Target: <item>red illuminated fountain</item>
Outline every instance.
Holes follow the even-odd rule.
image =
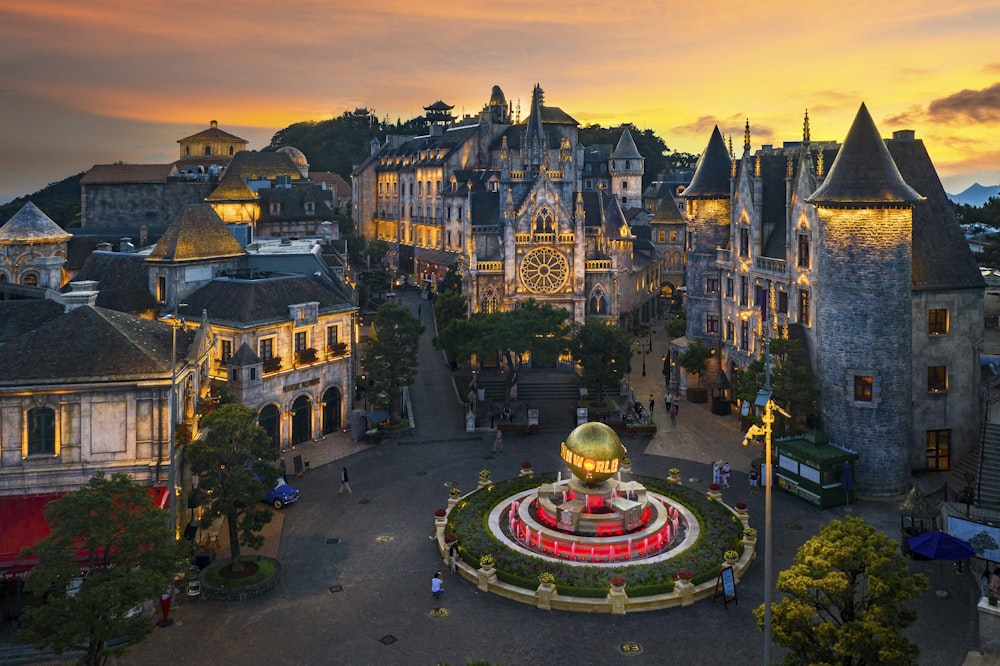
[[[578,426],[561,446],[561,457],[568,466],[572,475],[511,496],[494,508],[489,517],[490,530],[511,548],[537,556],[587,564],[614,563],[641,560],[645,563],[655,559],[672,557],[696,540],[699,526],[692,513],[682,505],[664,496],[648,491],[641,483],[621,478],[620,465],[626,451],[613,430],[604,424],[593,422]]]

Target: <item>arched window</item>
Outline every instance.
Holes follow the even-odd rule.
[[[212,150],[210,145],[206,145],[204,146],[204,150],[203,152],[204,156],[211,156],[212,154]]]
[[[550,211],[543,208],[538,214],[536,218],[535,233],[550,233],[554,231],[553,226],[553,219]]]
[[[55,455],[55,412],[52,408],[41,407],[32,409],[28,413],[28,455]]]
[[[190,146],[185,146],[184,153],[185,151],[185,156],[190,156],[191,153]]]
[[[23,275],[21,281],[22,284],[28,286],[38,286],[39,281],[38,274],[31,272]]]
[[[485,313],[495,313],[499,311],[499,305],[498,300],[492,288],[488,288],[485,293],[482,302],[481,311]]]
[[[607,315],[607,301],[602,289],[598,287],[592,293],[589,303],[590,314],[595,315]]]
[[[8,277],[6,273],[0,272],[0,282],[6,282],[8,281]]]
[[[229,156],[233,156],[235,152],[234,147],[235,146],[230,145],[228,150]]]

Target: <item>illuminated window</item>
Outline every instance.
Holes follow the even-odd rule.
[[[949,311],[946,309],[931,309],[928,313],[928,333],[931,335],[944,335],[948,333],[949,323]]]
[[[666,239],[666,232],[662,230],[657,231],[657,241],[660,243],[664,243]]]
[[[670,243],[676,243],[677,241],[677,232],[673,229],[670,233]]]
[[[930,392],[942,392],[947,391],[948,387],[947,366],[929,366],[927,370],[927,390]]]
[[[854,375],[854,401],[859,402],[872,402],[873,398],[873,376]]]
[[[165,276],[158,276],[156,280],[157,300],[160,303],[164,303],[166,300],[166,280]]]
[[[51,408],[43,407],[31,409],[28,413],[28,455],[55,455],[55,411]]]
[[[267,338],[259,341],[259,355],[263,361],[274,357],[274,338]]]
[[[728,298],[733,298],[734,294],[734,281],[732,277],[727,277],[725,282],[726,286],[726,291],[725,296]]]
[[[741,257],[749,257],[749,230],[746,228],[740,228],[739,233],[739,249]]]
[[[950,467],[950,430],[932,430],[926,432],[926,464],[928,470],[937,471],[947,471]]]
[[[297,352],[301,352],[307,348],[307,339],[306,332],[296,332],[294,335],[294,350]]]
[[[801,268],[810,268],[810,239],[808,234],[798,234],[798,251],[797,266]]]
[[[714,293],[718,292],[719,288],[719,281],[718,277],[710,276],[706,278],[706,293]]]
[[[732,321],[726,320],[726,328],[725,339],[728,341],[733,342],[735,337],[735,327]]]
[[[750,333],[749,332],[749,323],[746,321],[741,321],[741,340],[740,349],[744,350],[748,350],[749,348]]]
[[[748,304],[748,300],[749,286],[748,277],[744,276],[741,276],[740,281],[740,300],[739,302],[741,306],[745,306]]]
[[[706,333],[711,334],[719,334],[719,317],[716,315],[706,315]]]
[[[220,360],[224,362],[228,361],[232,356],[232,341],[223,339],[221,341],[221,353]]]
[[[800,291],[799,296],[799,307],[798,318],[800,324],[809,325],[810,307],[810,299],[808,291]]]

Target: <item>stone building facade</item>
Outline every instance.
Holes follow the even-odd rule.
[[[811,142],[807,116],[802,142],[751,152],[748,122],[742,157],[732,157],[716,128],[685,195],[688,219],[687,340],[698,340],[718,351],[718,367],[731,376],[762,353],[766,336],[788,336],[790,328],[801,331],[820,384],[819,424],[833,443],[860,453],[856,471],[859,492],[892,495],[906,490],[912,470],[944,470],[976,448],[979,436],[978,357],[983,331],[984,283],[923,144],[909,131],[897,132],[890,141],[882,140],[866,108],[862,106],[842,145]]]

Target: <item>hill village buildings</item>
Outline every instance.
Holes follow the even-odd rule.
[[[717,350],[717,368],[731,375],[762,354],[764,335],[795,335],[805,340],[821,388],[820,425],[833,443],[858,451],[857,482],[861,493],[892,494],[904,491],[913,470],[945,469],[975,449],[980,433],[978,349],[983,335],[983,283],[922,143],[906,130],[884,142],[863,106],[843,145],[811,143],[807,123],[802,142],[752,151],[748,126],[741,157],[733,157],[716,129],[683,196],[683,215],[674,201],[684,185],[659,181],[649,188],[649,209],[642,202],[643,159],[627,129],[614,146],[581,146],[576,120],[546,103],[537,85],[523,123],[496,86],[480,115],[454,125],[444,103],[428,107],[431,132],[423,137],[388,137],[354,172],[353,211],[359,232],[391,242],[394,268],[432,282],[457,260],[472,313],[508,310],[529,297],[568,309],[576,322],[595,315],[629,328],[658,317],[658,299],[686,281],[687,336],[675,342],[674,355],[695,339]],[[344,427],[356,369],[354,301],[325,252],[331,234],[322,231],[341,194],[313,180],[304,155],[294,149],[258,154],[214,125],[206,132],[181,140],[181,159],[167,168],[98,165],[83,178],[84,232],[145,226],[155,242],[103,244],[72,265],[74,239],[30,203],[0,227],[0,501],[21,501],[78,487],[97,470],[128,472],[141,481],[163,486],[170,461],[171,409],[180,442],[197,435],[197,413],[210,408],[222,384],[257,413],[279,448]],[[37,521],[41,512],[16,509],[20,504],[0,507],[7,520]],[[15,571],[17,547],[0,554],[0,573]],[[5,525],[5,534],[32,535],[32,524]]]

